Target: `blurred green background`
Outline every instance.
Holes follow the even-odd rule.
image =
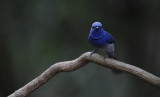
[[[113,35],[116,40],[116,54],[119,60],[128,63],[135,65],[148,71],[158,76],[160,76],[160,34],[160,0],[1,0],[0,3],[0,78],[0,97],[5,97],[21,87],[36,77],[53,64],[57,62],[71,60],[76,58],[85,52],[92,51],[94,48],[87,40],[91,25],[95,21],[99,21],[103,23],[103,28]],[[60,73],[44,85],[32,93],[27,97],[160,97],[160,90],[155,87],[132,75],[125,73],[118,75],[113,74],[110,69],[102,67],[92,63],[90,63],[76,71],[67,73]]]

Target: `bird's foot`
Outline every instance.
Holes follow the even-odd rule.
[[[99,49],[96,49],[94,50],[90,53],[90,56],[98,50]]]
[[[112,72],[115,74],[122,74],[122,71],[117,70],[113,70],[112,68]]]
[[[104,56],[103,60],[104,59],[108,58],[108,54],[104,55]]]

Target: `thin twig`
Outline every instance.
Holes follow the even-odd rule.
[[[45,71],[40,75],[27,84],[10,95],[7,97],[24,97],[26,96],[44,84],[50,79],[56,75],[57,73],[62,72],[70,72],[76,70],[85,65],[89,62],[92,62],[101,65],[105,67],[114,69],[125,72],[132,74],[155,86],[159,88],[160,88],[160,78],[142,69],[135,66],[118,61],[113,59],[107,58],[105,59],[101,56],[97,54],[92,54],[90,57],[90,52],[86,52],[88,53],[85,53],[76,59],[71,61],[60,62],[55,64],[54,64]]]

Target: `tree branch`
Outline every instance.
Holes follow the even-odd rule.
[[[27,84],[10,95],[7,97],[24,97],[26,96],[44,84],[50,79],[58,73],[61,72],[70,72],[76,70],[90,62],[92,62],[101,65],[105,67],[114,69],[125,72],[132,74],[136,76],[153,85],[159,88],[160,88],[160,78],[142,69],[132,65],[128,64],[112,59],[109,58],[103,59],[103,57],[97,54],[94,54],[90,56],[90,52],[86,52],[88,53],[85,53],[78,58],[74,60],[70,61],[61,62],[54,64],[45,71],[40,75]]]

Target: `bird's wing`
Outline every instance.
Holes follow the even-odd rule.
[[[105,31],[106,32],[106,36],[107,38],[106,42],[110,44],[115,43],[115,41],[111,34],[109,34],[109,33]]]

